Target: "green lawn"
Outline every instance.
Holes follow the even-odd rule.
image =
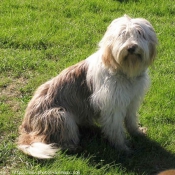
[[[139,175],[146,174],[150,175],[165,169],[175,168],[175,3],[171,0],[105,0],[41,0],[1,0],[0,5],[0,111],[0,174],[66,174],[100,175],[104,174],[111,175],[117,174],[126,175]],[[57,155],[55,159],[47,161],[33,159],[25,155],[16,149],[15,141],[18,135],[18,128],[21,123],[27,104],[31,98],[34,91],[38,86],[47,80],[55,76],[63,69],[84,59],[93,53],[97,49],[97,45],[105,32],[107,27],[113,19],[124,15],[125,13],[133,17],[143,17],[150,21],[154,27],[159,40],[157,59],[154,64],[150,69],[150,75],[152,80],[152,84],[150,89],[146,96],[139,112],[141,124],[149,128],[146,138],[136,139],[129,138],[135,150],[133,155],[128,156],[116,151],[97,134],[91,137],[88,134],[82,141],[83,149],[80,153],[74,154],[70,154],[63,152]]]

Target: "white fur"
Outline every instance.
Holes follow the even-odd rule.
[[[35,142],[35,143],[30,144],[32,145],[21,145],[17,147],[25,153],[34,157],[41,159],[48,159],[53,158],[55,154],[58,150],[59,149],[52,146],[54,145],[50,144],[47,144],[39,142]]]
[[[157,43],[157,39],[154,31],[150,23],[144,19],[139,18],[135,19],[131,19],[129,16],[124,16],[113,21],[109,26],[107,31],[102,39],[99,44],[99,50],[94,54],[87,59],[89,65],[89,69],[87,75],[87,80],[93,84],[93,93],[91,98],[93,106],[95,106],[100,109],[101,118],[99,119],[99,123],[101,124],[103,132],[112,144],[116,147],[126,150],[128,149],[125,143],[124,131],[124,124],[125,122],[126,128],[131,135],[136,135],[141,133],[138,126],[137,111],[141,102],[146,91],[149,86],[149,78],[147,69],[150,63],[151,58],[150,49],[150,43],[154,48]],[[136,50],[134,54],[141,54],[141,60],[138,67],[134,67],[134,61],[132,67],[127,67],[122,63],[124,58],[128,53],[127,49],[130,44],[134,44],[137,46]],[[115,61],[118,65],[115,70],[111,68],[106,66],[102,60],[105,48],[110,47],[113,56]],[[135,58],[132,54],[130,59]],[[128,68],[131,68],[131,71],[129,72]],[[140,31],[140,35],[136,32]]]
[[[128,78],[127,79],[125,75],[121,75],[117,73],[111,73],[107,70],[103,64],[100,59],[95,64],[91,64],[95,60],[93,56],[89,58],[88,59],[90,67],[87,76],[89,79],[89,81],[93,79],[94,91],[91,98],[93,106],[96,106],[96,108],[100,108],[101,113],[100,114],[101,116],[98,122],[102,125],[102,129],[106,136],[113,145],[121,149],[128,150],[127,146],[125,145],[124,130],[123,122],[126,120],[127,128],[130,133],[139,132],[138,130],[137,111],[145,92],[149,85],[149,78],[146,70],[140,77],[130,78],[132,79]],[[93,55],[98,59],[97,53],[100,55],[100,51]]]

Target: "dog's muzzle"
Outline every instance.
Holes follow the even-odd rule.
[[[131,58],[136,58],[141,60],[142,58],[142,54],[138,45],[136,44],[131,44],[127,46],[127,51],[128,53],[126,57],[124,58],[127,59],[130,57]]]
[[[128,53],[132,54],[135,53],[136,50],[138,46],[135,44],[131,44],[133,45],[129,45],[127,48]]]

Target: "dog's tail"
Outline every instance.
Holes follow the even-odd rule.
[[[65,130],[64,127],[64,117],[59,110],[60,109],[55,108],[53,109],[47,110],[42,114],[37,114],[31,117],[30,112],[31,114],[31,111],[27,112],[25,116],[24,120],[22,124],[19,128],[19,131],[20,135],[17,140],[17,147],[26,154],[34,157],[40,159],[46,159],[53,158],[60,146],[62,136]],[[57,148],[55,143],[57,143]]]
[[[59,149],[55,146],[52,144],[48,144],[40,142],[35,142],[29,145],[18,145],[18,148],[26,154],[27,154],[36,158],[41,159],[49,159],[54,157],[56,153]]]

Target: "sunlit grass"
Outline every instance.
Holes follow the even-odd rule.
[[[152,174],[160,171],[164,169],[175,168],[175,85],[175,44],[174,40],[175,36],[175,6],[174,2],[170,0],[141,1],[123,0],[125,1],[109,0],[105,1],[99,0],[91,0],[87,1],[83,0],[45,0],[41,1],[35,0],[7,0],[1,2],[0,11],[1,16],[0,29],[0,130],[1,134],[0,139],[0,174],[16,174],[19,172],[26,174],[42,172],[55,174],[59,172],[71,172],[90,175],[89,174],[99,175],[104,174],[112,175],[115,174],[139,174]],[[36,88],[45,81],[57,75],[61,70],[86,58],[96,50],[99,41],[105,33],[106,28],[113,19],[124,15],[125,13],[133,17],[142,17],[148,19],[154,27],[159,40],[157,59],[154,64],[150,69],[150,75],[152,80],[152,84],[150,90],[146,96],[139,112],[141,124],[149,128],[147,137],[137,140],[129,138],[135,150],[133,155],[124,155],[115,150],[99,136],[88,137],[82,140],[83,151],[77,154],[60,153],[54,160],[46,161],[40,161],[26,156],[16,149],[15,141],[18,135],[18,128],[21,123],[27,104]]]

